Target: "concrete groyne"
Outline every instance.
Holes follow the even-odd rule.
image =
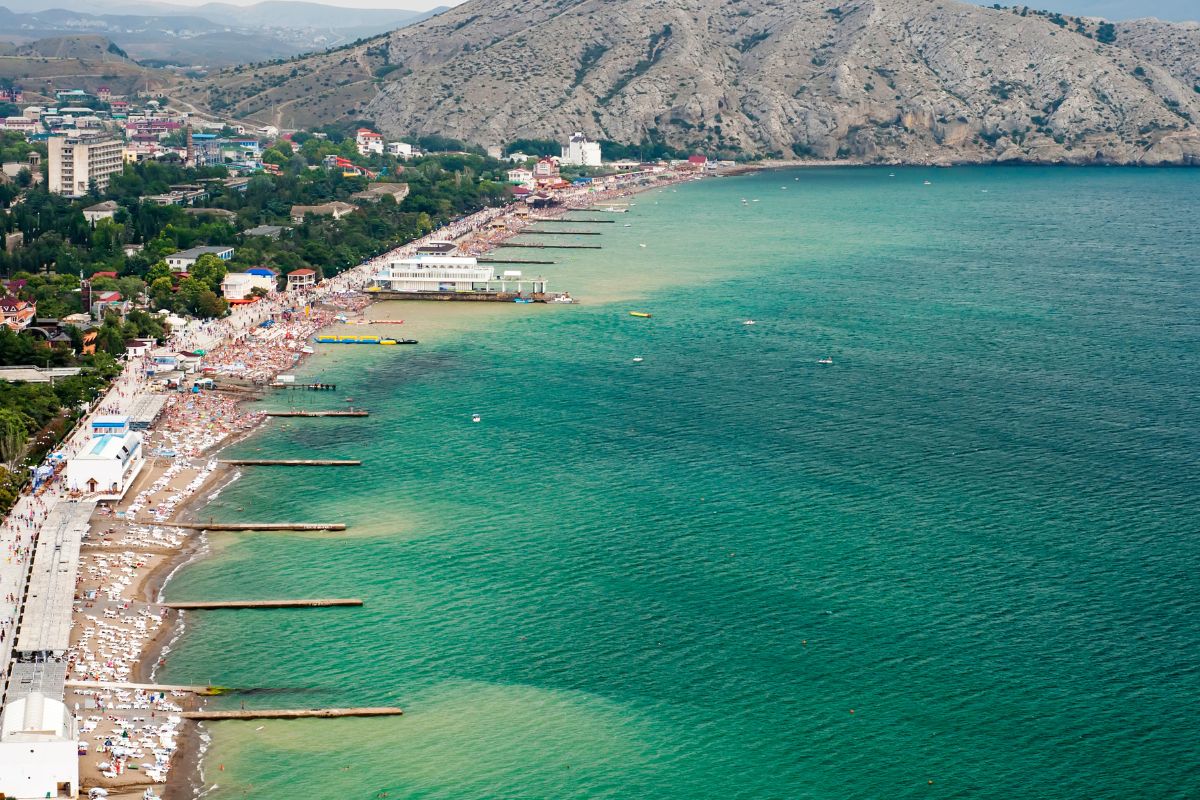
[[[285,600],[249,600],[217,601],[187,601],[160,603],[160,606],[176,610],[258,609],[300,608],[349,607],[361,607],[364,602],[360,599],[307,599]]]
[[[170,522],[169,526],[193,530],[220,531],[341,531],[346,530],[346,523],[286,523],[264,522],[228,523],[202,522]]]
[[[361,707],[355,708],[304,709],[249,710],[209,711],[185,711],[180,714],[183,718],[201,721],[237,720],[283,719],[358,717],[398,716],[404,715],[402,709],[394,707]]]
[[[359,466],[363,463],[358,460],[289,459],[222,459],[219,463],[231,465],[254,466]]]

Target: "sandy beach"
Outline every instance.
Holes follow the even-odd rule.
[[[146,437],[147,465],[121,502],[98,506],[82,548],[67,681],[95,683],[152,683],[158,666],[170,657],[170,643],[183,632],[184,616],[159,605],[164,587],[176,569],[205,552],[207,534],[173,526],[172,522],[186,520],[191,506],[237,477],[232,468],[217,463],[217,451],[254,431],[265,416],[248,403],[261,397],[278,375],[290,372],[303,358],[305,345],[315,332],[340,323],[369,319],[370,296],[361,291],[384,259],[412,254],[424,241],[453,239],[462,254],[483,255],[533,222],[522,204],[478,212],[327,281],[303,296],[281,296],[238,308],[228,318],[192,326],[176,335],[170,345],[180,350],[204,349],[205,374],[217,381],[218,390],[167,392],[165,409]],[[141,798],[147,788],[165,797],[189,797],[200,779],[205,736],[199,726],[186,724],[178,713],[202,702],[191,692],[69,686],[65,701],[80,720],[80,769],[82,790],[103,786],[113,798]],[[678,181],[670,176],[654,183],[601,192],[574,192],[560,206],[539,210],[531,216],[551,217]],[[118,413],[139,393],[154,390],[137,376],[145,364],[130,364],[131,378],[101,402],[100,411]],[[406,315],[406,333],[436,327],[442,303],[408,303],[420,309]]]

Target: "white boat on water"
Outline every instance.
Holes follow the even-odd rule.
[[[755,320],[750,319],[746,320],[742,323],[742,324],[746,326],[751,326],[756,324]]]
[[[644,359],[643,358],[643,357],[638,356],[640,357],[635,357],[631,360],[635,363],[642,363]]]
[[[829,365],[833,365],[833,360],[829,357],[818,360],[817,364]]]
[[[563,293],[552,296],[549,301],[550,303],[561,304],[573,304],[577,301],[568,294],[570,293],[563,292]]]
[[[477,413],[476,413],[472,415],[472,422],[475,423],[480,423],[481,421],[481,415]]]
[[[303,354],[315,354],[315,349],[310,346],[305,346],[300,349]]]

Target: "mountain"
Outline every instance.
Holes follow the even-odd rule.
[[[146,3],[119,7],[120,13],[93,13],[99,9],[89,3],[82,9],[71,7],[18,12],[0,6],[0,41],[22,42],[62,35],[95,34],[107,37],[139,61],[162,64],[220,66],[242,63],[248,60],[271,60],[341,45],[424,19],[432,13],[400,9],[372,10],[347,9],[313,3],[273,1],[248,6],[214,3],[196,7],[184,7],[161,3]]]
[[[27,103],[53,102],[55,91],[82,88],[94,93],[100,86],[107,86],[116,94],[131,94],[137,91],[158,91],[174,80],[168,72],[146,68],[129,59],[120,48],[104,37],[91,35],[53,37],[19,44],[0,43],[0,78],[23,87]]]
[[[471,0],[440,15],[356,46],[257,69],[223,73],[192,88],[188,98],[233,114],[289,126],[369,118],[390,134],[441,134],[486,145],[527,137],[560,139],[576,129],[598,138],[634,143],[648,138],[713,153],[916,161],[978,161],[1007,160],[1136,163],[1200,163],[1200,92],[1196,72],[1200,25],[1144,21],[1111,24],[1026,9],[997,10],[946,0],[755,0]]]

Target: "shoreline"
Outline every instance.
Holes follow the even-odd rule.
[[[354,312],[364,317],[376,300],[361,292],[380,261],[414,249],[424,241],[452,238],[463,253],[476,255],[493,250],[499,243],[522,234],[533,221],[518,212],[519,204],[485,209],[329,279],[329,294],[336,296],[351,292],[364,300]],[[176,746],[170,758],[164,782],[154,784],[165,800],[182,800],[200,795],[204,788],[204,756],[209,736],[202,724],[183,721],[178,727]],[[180,545],[164,557],[140,579],[134,593],[144,602],[155,604],[160,602],[171,580],[180,570],[206,556],[209,541],[205,531],[185,532]],[[165,613],[160,629],[144,643],[131,673],[133,682],[151,682],[178,640],[187,633],[184,612]],[[600,192],[581,193],[561,205],[539,210],[538,217],[561,217],[568,212],[690,180],[698,176],[674,174],[653,181]],[[171,522],[194,521],[204,500],[234,482],[241,474],[235,466],[216,463],[201,484],[187,494],[164,527],[172,528]],[[194,453],[193,460],[216,461],[222,452],[260,432],[265,415],[247,411],[245,404],[261,400],[267,393],[265,384],[260,390],[223,399],[253,420],[234,433]],[[339,323],[332,317],[293,341],[306,342],[313,336]],[[191,709],[203,706],[203,698],[191,696],[182,698],[181,706]],[[122,795],[120,787],[97,783],[111,791],[110,800],[141,795]],[[307,354],[298,351],[287,372],[305,363]],[[506,220],[503,228],[491,227],[498,218]]]

